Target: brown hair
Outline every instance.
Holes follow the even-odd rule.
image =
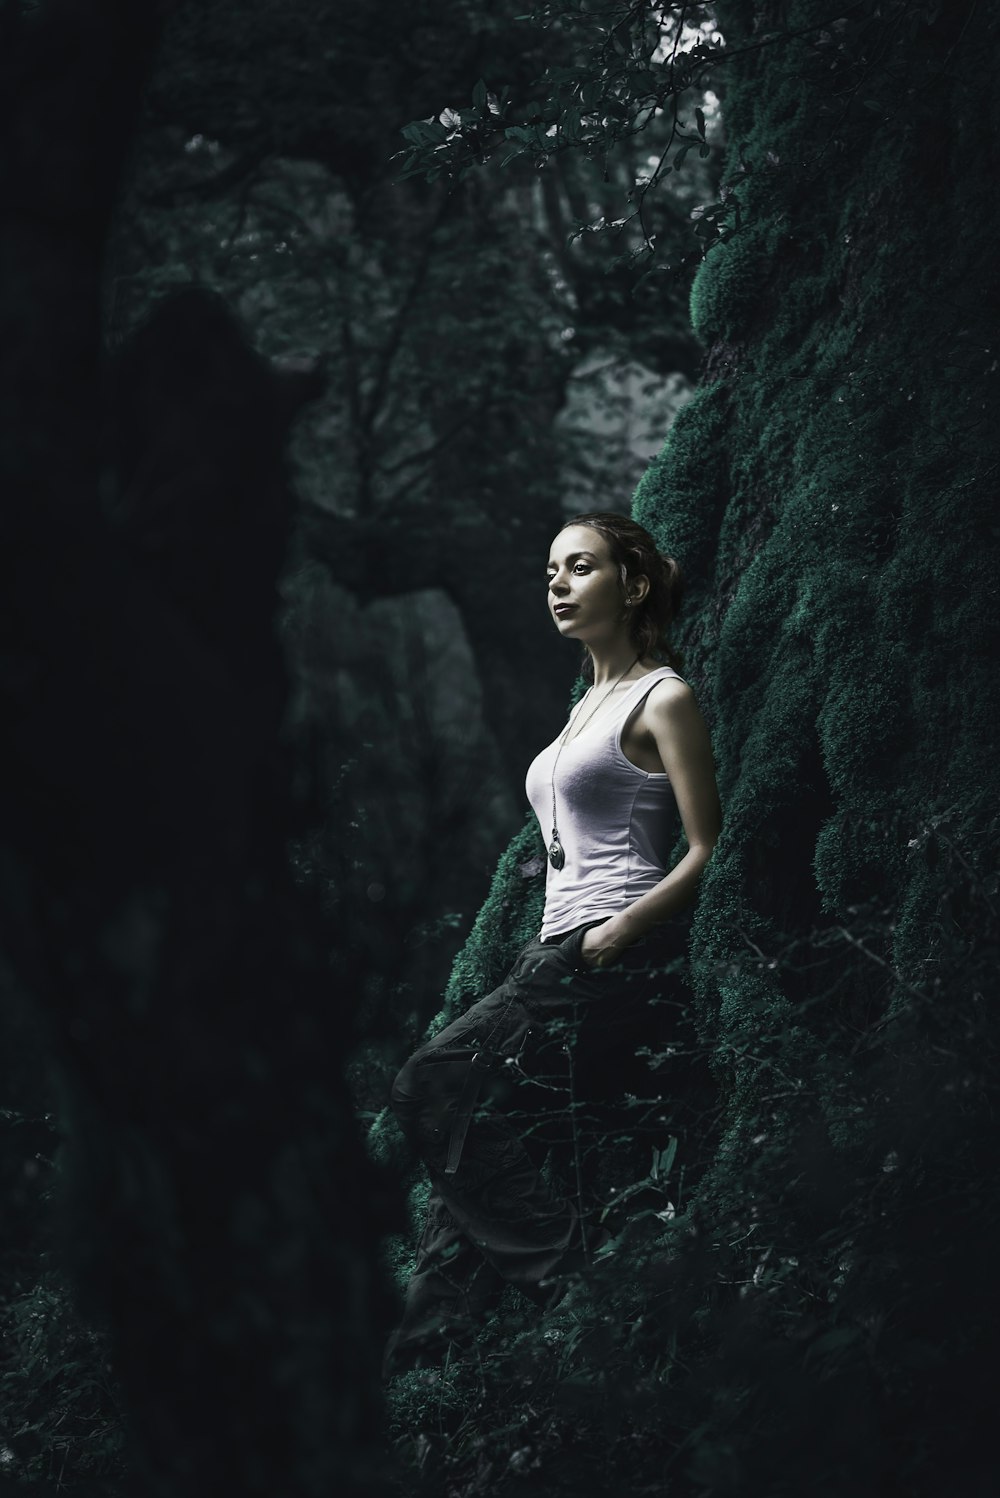
[[[624,600],[629,579],[642,575],[648,578],[649,587],[645,598],[634,607],[630,621],[630,638],[640,658],[651,655],[679,671],[683,662],[669,641],[670,628],[680,609],[684,590],[684,581],[680,566],[673,557],[660,553],[652,536],[638,523],[616,512],[590,512],[573,516],[564,522],[563,529],[573,525],[587,526],[600,534],[608,544],[612,559],[619,568],[621,591]],[[582,673],[587,680],[593,679],[593,661],[585,645]]]

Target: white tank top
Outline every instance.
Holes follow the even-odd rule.
[[[621,911],[665,877],[666,861],[679,833],[676,804],[668,775],[643,771],[626,757],[620,744],[625,723],[657,682],[680,674],[665,665],[632,682],[613,705],[599,707],[592,722],[562,748],[555,779],[556,819],[565,857],[564,867],[557,871],[548,860],[542,937],[563,933],[589,920],[598,920]],[[526,791],[547,847],[552,835],[552,776],[559,749],[558,738],[534,759],[526,774]]]

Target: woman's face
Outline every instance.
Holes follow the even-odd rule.
[[[605,637],[626,627],[619,569],[612,559],[608,544],[601,534],[585,525],[572,525],[560,531],[552,542],[547,568],[548,606],[560,634],[587,642],[592,638]]]

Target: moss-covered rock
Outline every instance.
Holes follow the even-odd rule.
[[[733,52],[723,100],[743,228],[708,253],[692,289],[692,321],[710,345],[706,377],[636,491],[634,513],[685,566],[693,584],[679,639],[712,729],[726,820],[690,926],[690,976],[698,1029],[719,1090],[688,1210],[657,1229],[669,1308],[651,1292],[647,1318],[664,1339],[689,1336],[690,1375],[673,1383],[673,1412],[686,1408],[691,1492],[925,1493],[939,1491],[958,1428],[970,1436],[953,1490],[973,1494],[989,1462],[973,1417],[990,1320],[953,1321],[949,1301],[988,1306],[1000,1225],[988,1184],[989,1096],[1000,1046],[985,998],[999,954],[997,856],[998,609],[995,501],[1000,415],[993,320],[1000,305],[994,151],[1000,108],[992,70],[999,18],[962,2],[957,13],[860,5],[833,22],[818,0],[719,5],[719,22]],[[521,838],[503,860],[486,910],[457,965],[450,1005],[500,966],[504,950],[537,914],[520,872],[529,843]],[[814,1435],[846,1389],[867,1389],[884,1414],[878,1427],[860,1418],[837,1454]],[[955,1425],[939,1437],[934,1402],[940,1394]]]

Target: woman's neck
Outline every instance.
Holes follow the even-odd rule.
[[[627,680],[633,668],[642,667],[642,658],[638,656],[634,645],[626,640],[620,644],[616,643],[596,649],[590,648],[593,670],[593,683],[596,689],[620,679]],[[644,674],[645,669],[638,674]]]

